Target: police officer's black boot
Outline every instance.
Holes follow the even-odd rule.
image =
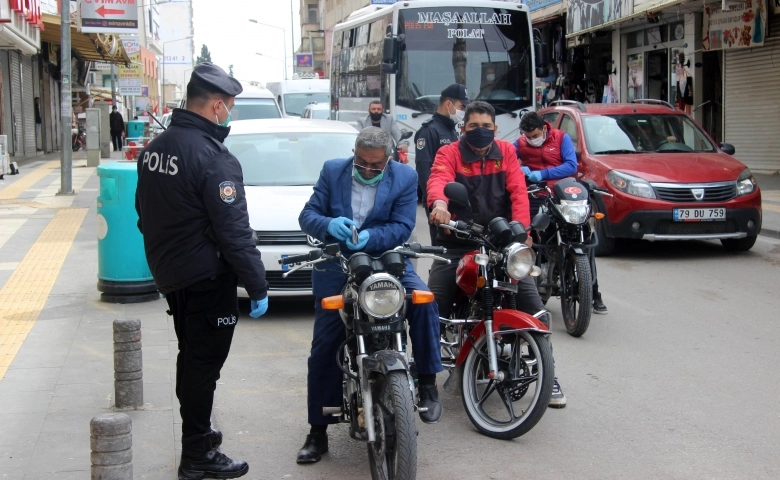
[[[182,455],[178,475],[179,480],[198,480],[206,478],[225,479],[237,478],[246,474],[249,468],[247,462],[233,460],[219,450],[222,440],[222,435],[219,431],[213,430],[208,433],[188,437],[182,440]]]
[[[328,448],[327,425],[311,425],[310,435],[307,435],[305,443],[298,453],[296,461],[299,464],[306,464],[315,463],[321,460],[321,455],[328,452]]]

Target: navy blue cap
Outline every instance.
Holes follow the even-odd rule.
[[[221,93],[229,96],[234,97],[242,92],[243,88],[240,82],[234,78],[230,77],[222,68],[209,62],[204,62],[197,65],[194,69],[189,82],[208,91]]]
[[[467,90],[465,86],[460,84],[453,84],[445,88],[441,93],[442,97],[460,100],[464,106],[468,105],[470,102],[468,95]]]

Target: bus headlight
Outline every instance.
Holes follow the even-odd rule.
[[[522,243],[513,243],[504,249],[503,254],[505,261],[504,265],[506,273],[512,278],[519,281],[528,275],[535,263],[535,253],[532,248]]]
[[[378,319],[385,319],[393,316],[400,311],[404,304],[405,300],[405,291],[400,281],[391,275],[386,273],[378,273],[370,276],[361,284],[358,295],[359,303],[362,309],[369,315]]]

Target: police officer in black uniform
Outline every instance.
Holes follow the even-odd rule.
[[[457,124],[462,122],[466,107],[469,103],[466,87],[459,84],[452,84],[442,91],[437,111],[433,114],[432,118],[425,121],[414,137],[416,147],[415,164],[418,175],[420,189],[423,194],[423,205],[427,206],[426,195],[427,183],[431,172],[431,168],[438,149],[458,139],[458,135],[455,129]],[[431,239],[431,245],[436,245],[437,230],[435,225],[429,224]],[[426,215],[430,218],[430,213],[426,206]]]
[[[178,473],[179,479],[236,478],[248,473],[248,463],[231,459],[219,451],[223,434],[211,428],[210,419],[216,382],[229,351],[239,313],[237,287],[239,278],[252,299],[250,315],[257,318],[267,310],[267,284],[264,267],[249,224],[242,172],[239,162],[222,143],[229,133],[230,110],[242,88],[241,84],[212,63],[201,63],[193,71],[187,89],[187,109],[174,109],[170,126],[143,150],[139,156],[136,207],[148,262],[159,291],[165,295],[178,339],[176,390],[182,419],[182,456]]]

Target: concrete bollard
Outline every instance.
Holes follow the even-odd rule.
[[[95,417],[90,421],[91,465],[91,480],[133,480],[132,453],[132,426],[131,419],[126,413],[107,413]]]
[[[115,408],[138,408],[143,406],[143,383],[142,364],[141,323],[139,319],[118,319],[113,322],[114,359],[115,383]]]

